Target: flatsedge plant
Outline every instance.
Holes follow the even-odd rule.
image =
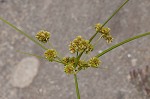
[[[127,39],[119,43],[114,45],[92,57],[88,60],[81,59],[82,55],[84,54],[88,54],[93,51],[96,44],[101,38],[105,40],[106,40],[107,43],[111,43],[113,40],[113,38],[111,34],[110,33],[110,29],[107,27],[104,26],[119,12],[119,10],[130,0],[126,0],[117,10],[115,10],[113,14],[102,24],[99,23],[95,25],[95,34],[88,40],[85,39],[81,36],[77,36],[74,40],[70,42],[69,47],[70,53],[75,54],[73,57],[63,57],[61,58],[56,50],[52,48],[50,49],[46,47],[45,48],[45,43],[49,43],[49,40],[51,36],[50,32],[43,30],[39,31],[35,36],[36,39],[30,36],[26,33],[19,29],[17,27],[6,20],[0,17],[0,20],[7,24],[8,25],[13,28],[21,34],[22,34],[28,38],[36,44],[40,46],[41,48],[45,50],[45,52],[43,52],[43,56],[33,55],[39,58],[43,58],[49,61],[50,62],[56,62],[60,63],[64,65],[64,72],[69,75],[74,75],[75,84],[76,88],[77,99],[80,99],[80,94],[78,84],[77,73],[81,71],[81,70],[85,70],[88,68],[96,68],[100,67],[101,64],[100,57],[110,51],[124,44],[136,39],[140,38],[144,36],[150,35],[150,32],[147,32]],[[98,35],[99,35],[99,39],[93,45],[92,40]],[[32,55],[34,54],[30,54],[28,55]],[[29,53],[24,53],[27,54]]]

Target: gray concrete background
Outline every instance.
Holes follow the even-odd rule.
[[[126,0],[0,0],[0,16],[4,18],[32,36],[34,36],[36,32],[42,29],[45,29],[51,32],[52,36],[51,41],[54,47],[64,56],[71,55],[67,53],[69,52],[68,47],[69,42],[74,39],[77,35],[81,35],[88,39],[93,35],[94,31],[93,25],[99,22],[103,23],[121,3]],[[0,21],[0,99],[76,99],[75,89],[73,76],[67,76],[63,71],[63,66],[60,64],[47,62],[47,61],[19,53],[17,50],[42,55],[43,51],[41,48],[22,35],[18,33],[10,27]],[[79,84],[81,95],[81,99],[147,99],[143,95],[136,91],[134,87],[130,84],[127,78],[129,72],[132,68],[136,67],[140,67],[150,65],[150,36],[146,36],[148,37],[141,38],[132,42],[122,46],[101,57],[102,63],[103,61],[102,67],[108,67],[108,70],[98,69],[90,69],[83,71],[78,74]],[[101,40],[95,49],[95,53],[93,55],[129,37],[142,33],[150,31],[150,0],[130,0],[128,4],[106,25],[111,28],[111,32],[114,38],[114,42],[111,44],[106,44],[106,41]]]

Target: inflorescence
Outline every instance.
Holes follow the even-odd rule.
[[[96,32],[101,33],[101,37],[105,39],[107,42],[107,43],[111,43],[113,40],[113,39],[110,33],[110,28],[106,27],[102,27],[102,24],[99,23],[95,25],[95,28]]]
[[[43,43],[47,43],[50,37],[50,32],[42,30],[38,32],[35,37],[41,42]]]
[[[64,64],[64,72],[67,74],[75,74],[79,72],[80,70],[84,70],[90,67],[94,68],[98,68],[101,63],[100,59],[97,57],[93,57],[88,60],[86,60],[80,59],[79,55],[84,54],[82,53],[88,54],[94,50],[94,47],[89,40],[84,39],[82,36],[77,36],[74,40],[70,42],[69,47],[70,53],[74,54],[75,53],[78,55],[75,57],[63,57],[62,60],[59,56],[58,58],[57,51],[54,49],[48,49],[44,52],[44,56],[48,61],[53,62],[53,61],[58,62]],[[101,37],[105,39],[108,42],[106,43],[111,43],[113,39],[111,35],[110,34],[110,29],[106,27],[101,27],[103,26],[99,23],[97,24],[96,24],[95,28],[96,32],[97,32],[101,33]],[[47,43],[50,38],[50,32],[49,32],[42,30],[38,32],[35,37],[41,42],[43,43]]]
[[[92,49],[94,49],[92,44],[90,44],[88,40],[83,39],[81,36],[78,36],[70,43],[69,48],[70,52],[73,53],[77,52],[81,52],[85,50],[86,53],[88,53],[92,51],[94,50]]]

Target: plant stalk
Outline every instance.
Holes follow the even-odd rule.
[[[99,57],[114,49],[122,45],[131,41],[145,36],[150,35],[150,32],[146,32],[146,33],[141,34],[127,39],[117,44],[116,44],[109,48],[105,50],[96,56],[97,57]]]
[[[102,27],[103,27],[116,15],[120,10],[129,0],[126,0],[118,9],[114,11],[112,15],[104,22],[100,29],[102,29]],[[99,32],[97,32],[89,39],[89,43],[92,41]],[[84,52],[86,50],[83,51],[79,54],[78,59],[80,59],[80,58]]]
[[[104,22],[100,29],[102,29],[102,27],[104,27],[113,17],[113,16],[117,14],[120,10],[129,0],[126,0],[118,9],[114,11],[112,15]],[[94,38],[97,34],[99,32],[97,32],[90,38],[89,43],[94,39]]]
[[[42,48],[46,50],[48,49],[43,45],[30,36],[26,33],[19,29],[15,26],[6,20],[0,17],[1,22],[2,21],[17,31],[21,34],[22,34],[32,41],[36,44],[40,46]]]
[[[76,89],[77,99],[80,99],[80,94],[78,84],[77,76],[78,75],[74,74],[74,77]]]

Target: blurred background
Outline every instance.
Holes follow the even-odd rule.
[[[69,52],[68,47],[69,43],[78,35],[84,36],[84,38],[89,39],[94,33],[94,25],[99,22],[102,23],[112,14],[114,10],[118,8],[125,0],[0,0],[0,16],[7,20],[13,24],[33,37],[39,30],[43,29],[51,32],[51,37],[50,41],[53,45],[55,49],[60,52],[62,56],[67,56],[71,55]],[[39,55],[43,54],[44,50],[42,49],[27,38],[17,32],[9,26],[4,23],[0,20],[0,99],[76,99],[74,80],[72,75],[66,75],[63,71],[63,65],[56,63],[51,63],[42,59],[39,59],[35,57],[23,54],[18,52],[18,50]],[[101,67],[107,67],[107,70],[99,68],[97,69],[88,69],[85,71],[81,71],[78,75],[79,88],[81,93],[81,99],[147,99],[141,92],[137,91],[135,87],[129,82],[128,78],[130,70],[137,67],[145,67],[146,65],[150,65],[150,36],[145,37],[141,38],[124,45],[108,53],[101,57],[102,63]],[[98,44],[91,56],[99,53],[109,47],[123,40],[136,35],[146,32],[150,31],[150,0],[130,0],[112,20],[106,25],[111,29],[111,33],[114,39],[114,40],[111,44],[107,44],[102,38]]]

